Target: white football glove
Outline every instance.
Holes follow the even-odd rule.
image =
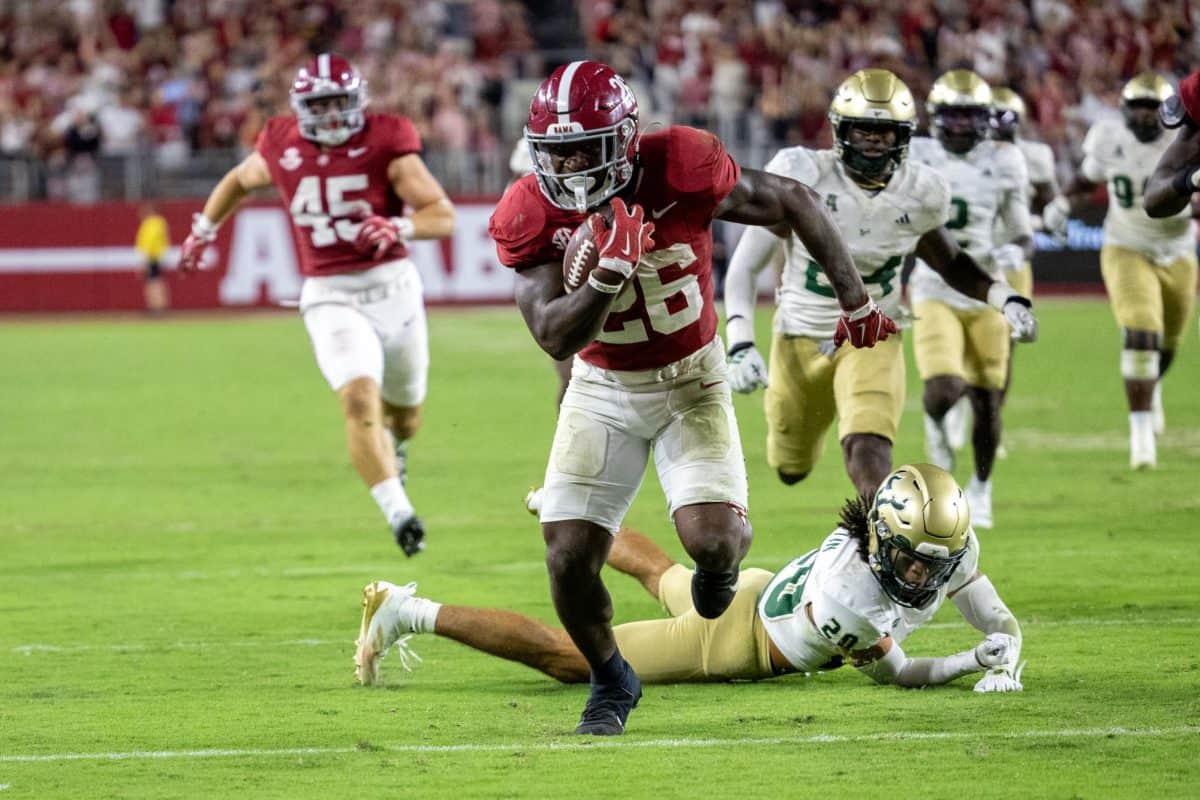
[[[1002,271],[1008,272],[1021,270],[1025,263],[1025,250],[1017,244],[1008,243],[996,248],[991,251],[991,258],[996,268]]]
[[[1027,298],[1019,294],[1006,283],[1002,281],[995,281],[989,289],[986,302],[1003,314],[1010,328],[1012,339],[1026,344],[1036,340],[1038,331],[1038,323],[1032,311],[1032,302]]]
[[[975,659],[983,668],[989,668],[1007,665],[1012,661],[1019,652],[1019,643],[1015,636],[1004,633],[991,633],[974,650]]]
[[[731,346],[729,353],[728,377],[731,388],[735,391],[746,394],[752,393],[755,389],[768,386],[768,376],[767,367],[762,357],[752,342],[742,342]]]
[[[1046,232],[1061,238],[1066,238],[1068,223],[1070,213],[1070,202],[1063,195],[1058,195],[1043,208],[1041,216],[1042,226]]]
[[[1006,692],[1016,692],[1023,691],[1023,685],[1020,679],[1025,663],[1024,661],[1014,669],[1008,666],[993,667],[974,685],[974,691],[981,693]]]

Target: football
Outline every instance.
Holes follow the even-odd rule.
[[[584,284],[593,270],[597,267],[599,259],[599,249],[593,238],[591,229],[586,219],[573,232],[565,248],[562,265],[564,286],[568,292],[574,291]]]

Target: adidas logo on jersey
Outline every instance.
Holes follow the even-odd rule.
[[[911,221],[907,212],[903,212],[901,216],[894,220],[894,223],[898,225],[911,225]]]

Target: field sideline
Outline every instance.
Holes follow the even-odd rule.
[[[589,742],[570,735],[587,691],[427,636],[411,642],[424,660],[410,675],[388,658],[381,689],[354,687],[352,661],[361,585],[374,578],[420,582],[422,594],[451,603],[505,606],[552,622],[539,530],[519,501],[543,471],[554,424],[554,375],[513,309],[439,310],[430,314],[433,363],[425,426],[412,449],[410,491],[430,530],[427,552],[405,561],[344,455],[338,409],[313,364],[302,323],[291,315],[188,317],[152,324],[124,319],[8,320],[0,329],[6,388],[0,402],[0,798],[342,797],[363,794],[409,797],[839,797],[866,792],[935,798],[1130,798],[1200,795],[1200,658],[1193,633],[1200,622],[1197,477],[1200,460],[1200,356],[1194,320],[1166,386],[1167,424],[1156,473],[1130,473],[1116,329],[1103,301],[1050,299],[1038,304],[1043,341],[1021,348],[1006,422],[1009,457],[995,473],[996,530],[981,534],[982,565],[1025,628],[1025,693],[976,696],[969,678],[935,691],[876,687],[851,670],[752,684],[650,687],[621,739]],[[821,541],[849,489],[834,442],[808,482],[784,488],[765,465],[761,395],[736,399],[749,469],[755,540],[747,565],[775,568]],[[943,654],[971,646],[978,638],[949,606],[906,647],[913,656]],[[682,558],[652,476],[628,520]],[[899,460],[921,459],[920,383],[909,359],[909,399],[896,454]],[[609,580],[619,621],[658,614],[657,604],[631,580],[613,573]],[[760,342],[767,342],[770,315],[759,313]]]

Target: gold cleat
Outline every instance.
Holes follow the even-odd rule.
[[[386,581],[374,581],[363,588],[362,613],[359,636],[356,642],[356,654],[354,658],[356,680],[363,685],[374,685],[378,678],[378,663],[386,652],[386,648],[380,647],[383,643],[383,631],[378,625],[372,635],[370,630],[372,620],[394,586]]]

